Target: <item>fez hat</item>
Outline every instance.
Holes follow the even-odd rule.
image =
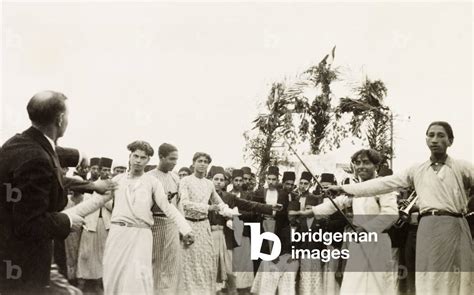
[[[284,182],[290,180],[294,181],[296,178],[296,176],[294,172],[290,171],[287,171],[283,173],[283,177],[282,181]]]
[[[310,181],[312,180],[312,176],[310,172],[306,171],[303,171],[301,175],[300,180],[305,180]]]
[[[208,174],[210,178],[214,177],[217,174],[223,174],[225,178],[225,172],[223,167],[219,166],[212,166],[210,169]]]
[[[245,174],[251,175],[251,168],[245,166],[241,168],[241,169],[244,175]]]
[[[243,173],[244,174],[242,170],[240,169],[234,169],[232,172],[232,179],[236,178],[237,177],[243,177]]]
[[[101,157],[99,163],[99,167],[103,167],[110,168],[112,167],[112,164],[113,160],[109,158],[103,157]]]
[[[320,182],[324,182],[335,183],[335,178],[334,174],[328,173],[322,173],[321,176]]]
[[[279,176],[279,168],[275,166],[271,166],[268,168],[267,175],[272,175]]]
[[[90,161],[90,166],[99,166],[100,158],[94,157],[95,158],[91,158]]]

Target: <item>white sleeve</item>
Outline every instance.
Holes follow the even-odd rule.
[[[335,207],[331,201],[327,200],[327,201],[322,203],[322,204],[315,206],[312,207],[312,210],[315,216],[322,215],[331,215],[337,211],[336,207]],[[334,203],[341,209],[343,209],[350,204],[351,201],[350,198],[344,195],[341,195],[333,199]]]
[[[110,191],[103,195],[98,194],[94,192],[91,198],[82,202],[75,206],[68,209],[62,211],[62,213],[68,214],[75,214],[84,217],[94,212],[103,206],[107,202],[113,198],[113,193]]]
[[[343,190],[347,193],[354,195],[354,197],[372,197],[376,195],[385,194],[393,191],[399,188],[405,188],[413,186],[413,167],[400,173],[394,175],[372,179],[364,182],[345,185],[342,186]]]

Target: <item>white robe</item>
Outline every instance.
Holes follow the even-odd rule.
[[[349,243],[349,248],[350,258],[348,259],[340,291],[341,294],[395,294],[395,275],[393,271],[393,267],[391,245],[390,237],[385,233],[381,232],[388,228],[398,219],[398,212],[395,193],[390,194],[378,195],[373,198],[363,198],[353,199],[346,196],[340,196],[334,199],[339,208],[343,209],[352,205],[354,216],[353,224],[362,227],[368,232],[376,232],[378,236],[378,242],[364,243],[365,242],[357,243],[353,242]],[[324,203],[312,208],[314,215],[330,215],[338,211],[331,202],[325,201]]]

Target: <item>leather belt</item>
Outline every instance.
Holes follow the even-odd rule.
[[[120,226],[128,227],[143,228],[150,228],[150,226],[146,224],[134,224],[125,222],[115,221],[114,221],[110,223],[112,224]]]
[[[424,212],[420,213],[420,218],[427,216],[449,216],[453,217],[460,218],[464,217],[464,214],[460,213],[453,213],[448,211],[442,210],[431,210]]]
[[[193,222],[198,222],[208,220],[208,219],[207,217],[198,219],[187,217],[185,217],[185,219]]]
[[[153,217],[162,217],[167,218],[167,216],[163,213],[153,213]]]

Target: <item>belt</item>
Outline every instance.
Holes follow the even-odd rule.
[[[453,213],[448,211],[440,210],[431,210],[421,213],[420,214],[420,218],[427,216],[449,216],[453,217],[460,218],[464,217],[464,214],[460,213]]]
[[[162,217],[167,218],[167,216],[163,213],[153,213],[153,216],[156,217]]]
[[[208,219],[207,217],[198,219],[187,217],[185,217],[185,219],[193,222],[198,222],[208,220]]]
[[[113,224],[126,227],[144,228],[150,228],[150,226],[146,224],[135,224],[124,222],[120,222],[114,221],[110,223]]]
[[[221,225],[211,225],[211,231],[219,231],[223,230],[224,227]]]

